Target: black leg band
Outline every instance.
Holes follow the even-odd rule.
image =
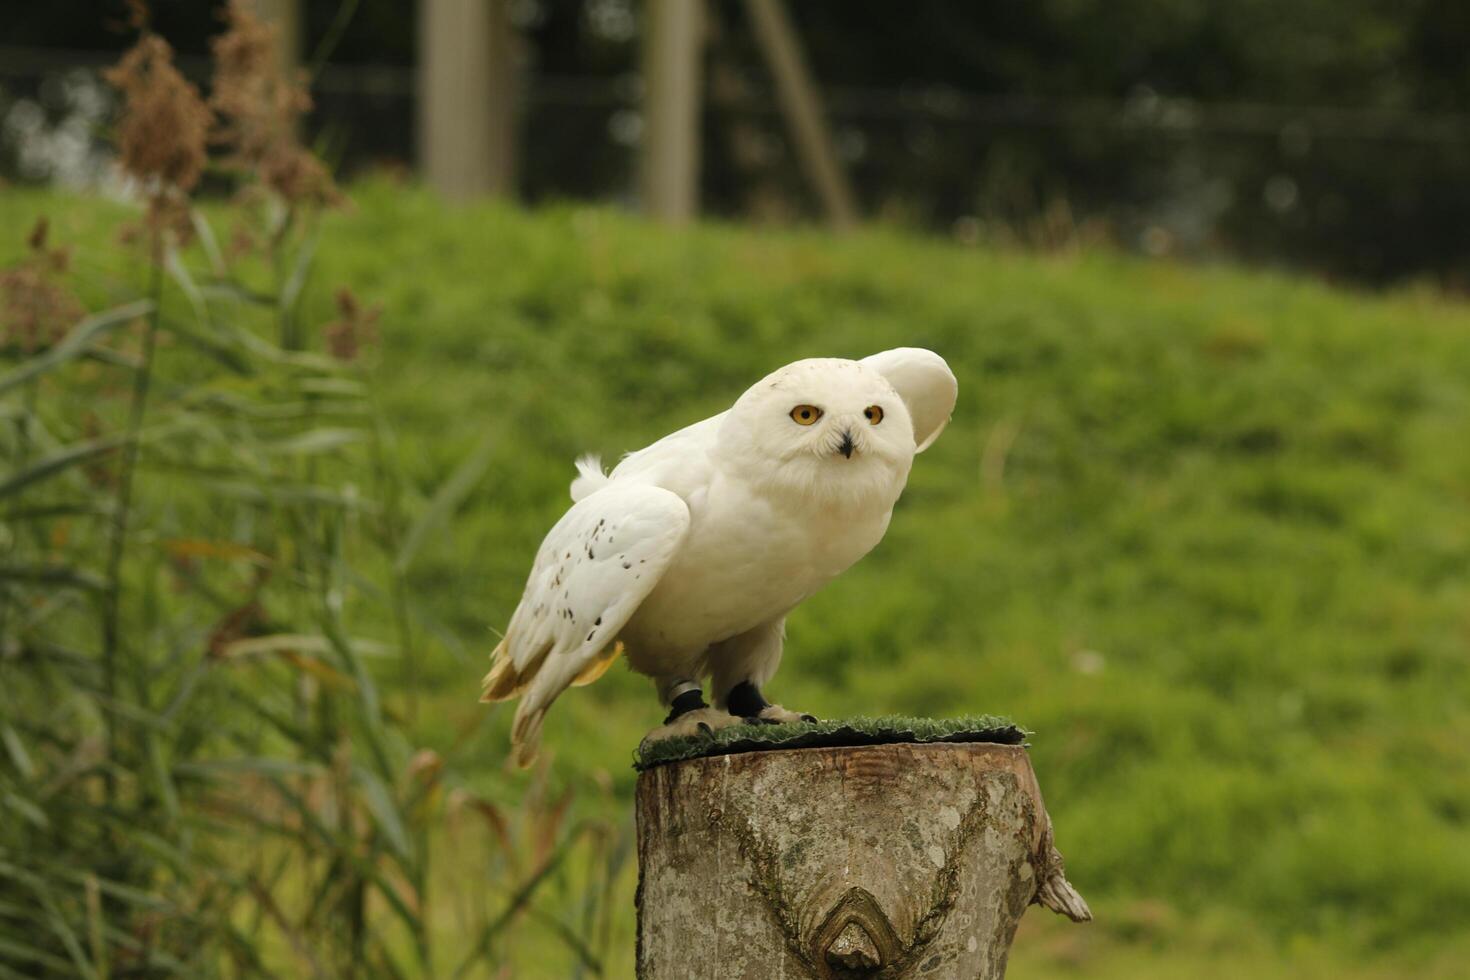
[[[769,706],[756,686],[748,681],[743,681],[732,688],[726,699],[726,708],[729,713],[738,717],[752,718],[758,716],[762,710]]]
[[[698,689],[683,692],[672,700],[670,713],[665,720],[665,724],[671,723],[680,716],[692,711],[708,707],[703,697],[702,691]]]

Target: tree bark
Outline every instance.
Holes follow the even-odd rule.
[[[1091,918],[1086,904],[1066,880],[1046,810],[1024,747],[1010,745],[934,743],[778,750],[692,759],[656,767],[640,775],[637,790],[638,850],[638,976],[644,980],[732,980],[736,978],[1003,978],[1010,943],[1026,905],[1037,902],[1079,921]]]

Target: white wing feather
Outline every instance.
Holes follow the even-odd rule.
[[[951,417],[957,397],[957,380],[942,357],[930,350],[919,348],[897,348],[863,358],[861,363],[883,375],[902,398],[913,420],[916,452],[923,452],[940,434]]]
[[[674,491],[687,500],[708,484],[712,467],[709,456],[715,445],[718,431],[727,413],[721,413],[680,429],[639,450],[625,456],[614,469],[610,477],[613,481],[657,485]]]
[[[599,656],[613,646],[621,629],[657,583],[686,536],[690,521],[688,508],[680,497],[665,489],[644,484],[609,483],[576,503],[549,532],[539,551],[522,598],[495,654],[496,663],[485,682],[485,697],[494,701],[521,694],[512,736],[520,763],[526,764],[534,755],[544,714],[554,699],[583,674],[597,675],[610,657]]]

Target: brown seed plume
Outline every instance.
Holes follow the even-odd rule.
[[[123,94],[124,106],[116,135],[123,169],[146,185],[162,184],[186,193],[197,184],[206,162],[206,138],[213,116],[195,86],[184,78],[174,65],[171,47],[158,35],[144,34],[116,65],[104,72],[104,77]]]
[[[69,251],[64,248],[47,248],[49,222],[42,216],[26,238],[31,254],[11,267],[0,271],[0,346],[14,346],[28,354],[60,339],[87,311],[61,282],[69,264]]]
[[[243,0],[232,0],[222,13],[228,29],[210,41],[216,66],[210,104],[221,120],[211,139],[227,150],[226,167],[257,176],[262,183],[289,203],[331,206],[342,200],[324,164],[297,142],[298,119],[313,105],[301,74],[288,78],[275,55],[276,28],[257,19]]]
[[[349,288],[343,286],[338,289],[335,296],[338,312],[338,318],[323,328],[323,337],[328,352],[337,359],[346,362],[355,361],[363,346],[374,344],[378,337],[376,324],[381,314],[381,306],[364,307]]]
[[[140,183],[148,199],[148,225],[156,248],[162,231],[173,230],[183,239],[190,235],[188,195],[197,184],[207,161],[206,138],[214,118],[195,85],[187,81],[174,65],[172,48],[160,36],[145,32],[115,66],[103,72],[105,79],[123,94],[123,107],[116,134],[121,168]]]

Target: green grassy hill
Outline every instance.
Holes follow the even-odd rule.
[[[589,449],[611,459],[724,407],[763,373],[800,356],[860,356],[907,344],[945,355],[961,384],[952,426],[917,462],[887,537],[872,555],[792,615],[785,664],[767,693],[784,704],[824,716],[1005,714],[1034,732],[1032,752],[1074,881],[1101,919],[1087,936],[1032,922],[1018,939],[1014,975],[1178,975],[1296,963],[1280,975],[1335,975],[1361,957],[1363,976],[1449,968],[1470,927],[1470,309],[1426,291],[1370,297],[1280,275],[1142,262],[1103,252],[1052,258],[956,247],[875,229],[840,241],[815,232],[767,232],[707,225],[676,234],[600,209],[448,208],[421,193],[376,184],[355,189],[356,209],[328,220],[308,290],[309,322],[327,321],[332,287],[344,282],[385,308],[376,385],[403,464],[425,497],[483,443],[492,457],[484,479],[426,549],[413,574],[429,643],[421,668],[432,690],[422,738],[447,745],[477,712],[478,680],[541,537],[567,505],[572,457]],[[648,683],[617,667],[593,687],[567,693],[549,719],[545,742],[557,781],[611,780],[607,809],[627,808],[636,740],[662,718]],[[101,258],[118,208],[11,191],[0,195],[0,259],[10,259],[36,213],[51,214],[54,241],[75,243],[78,274],[100,296],[121,270]],[[515,784],[501,769],[510,710],[496,709],[472,750],[487,783]],[[620,898],[631,918],[631,877]]]

